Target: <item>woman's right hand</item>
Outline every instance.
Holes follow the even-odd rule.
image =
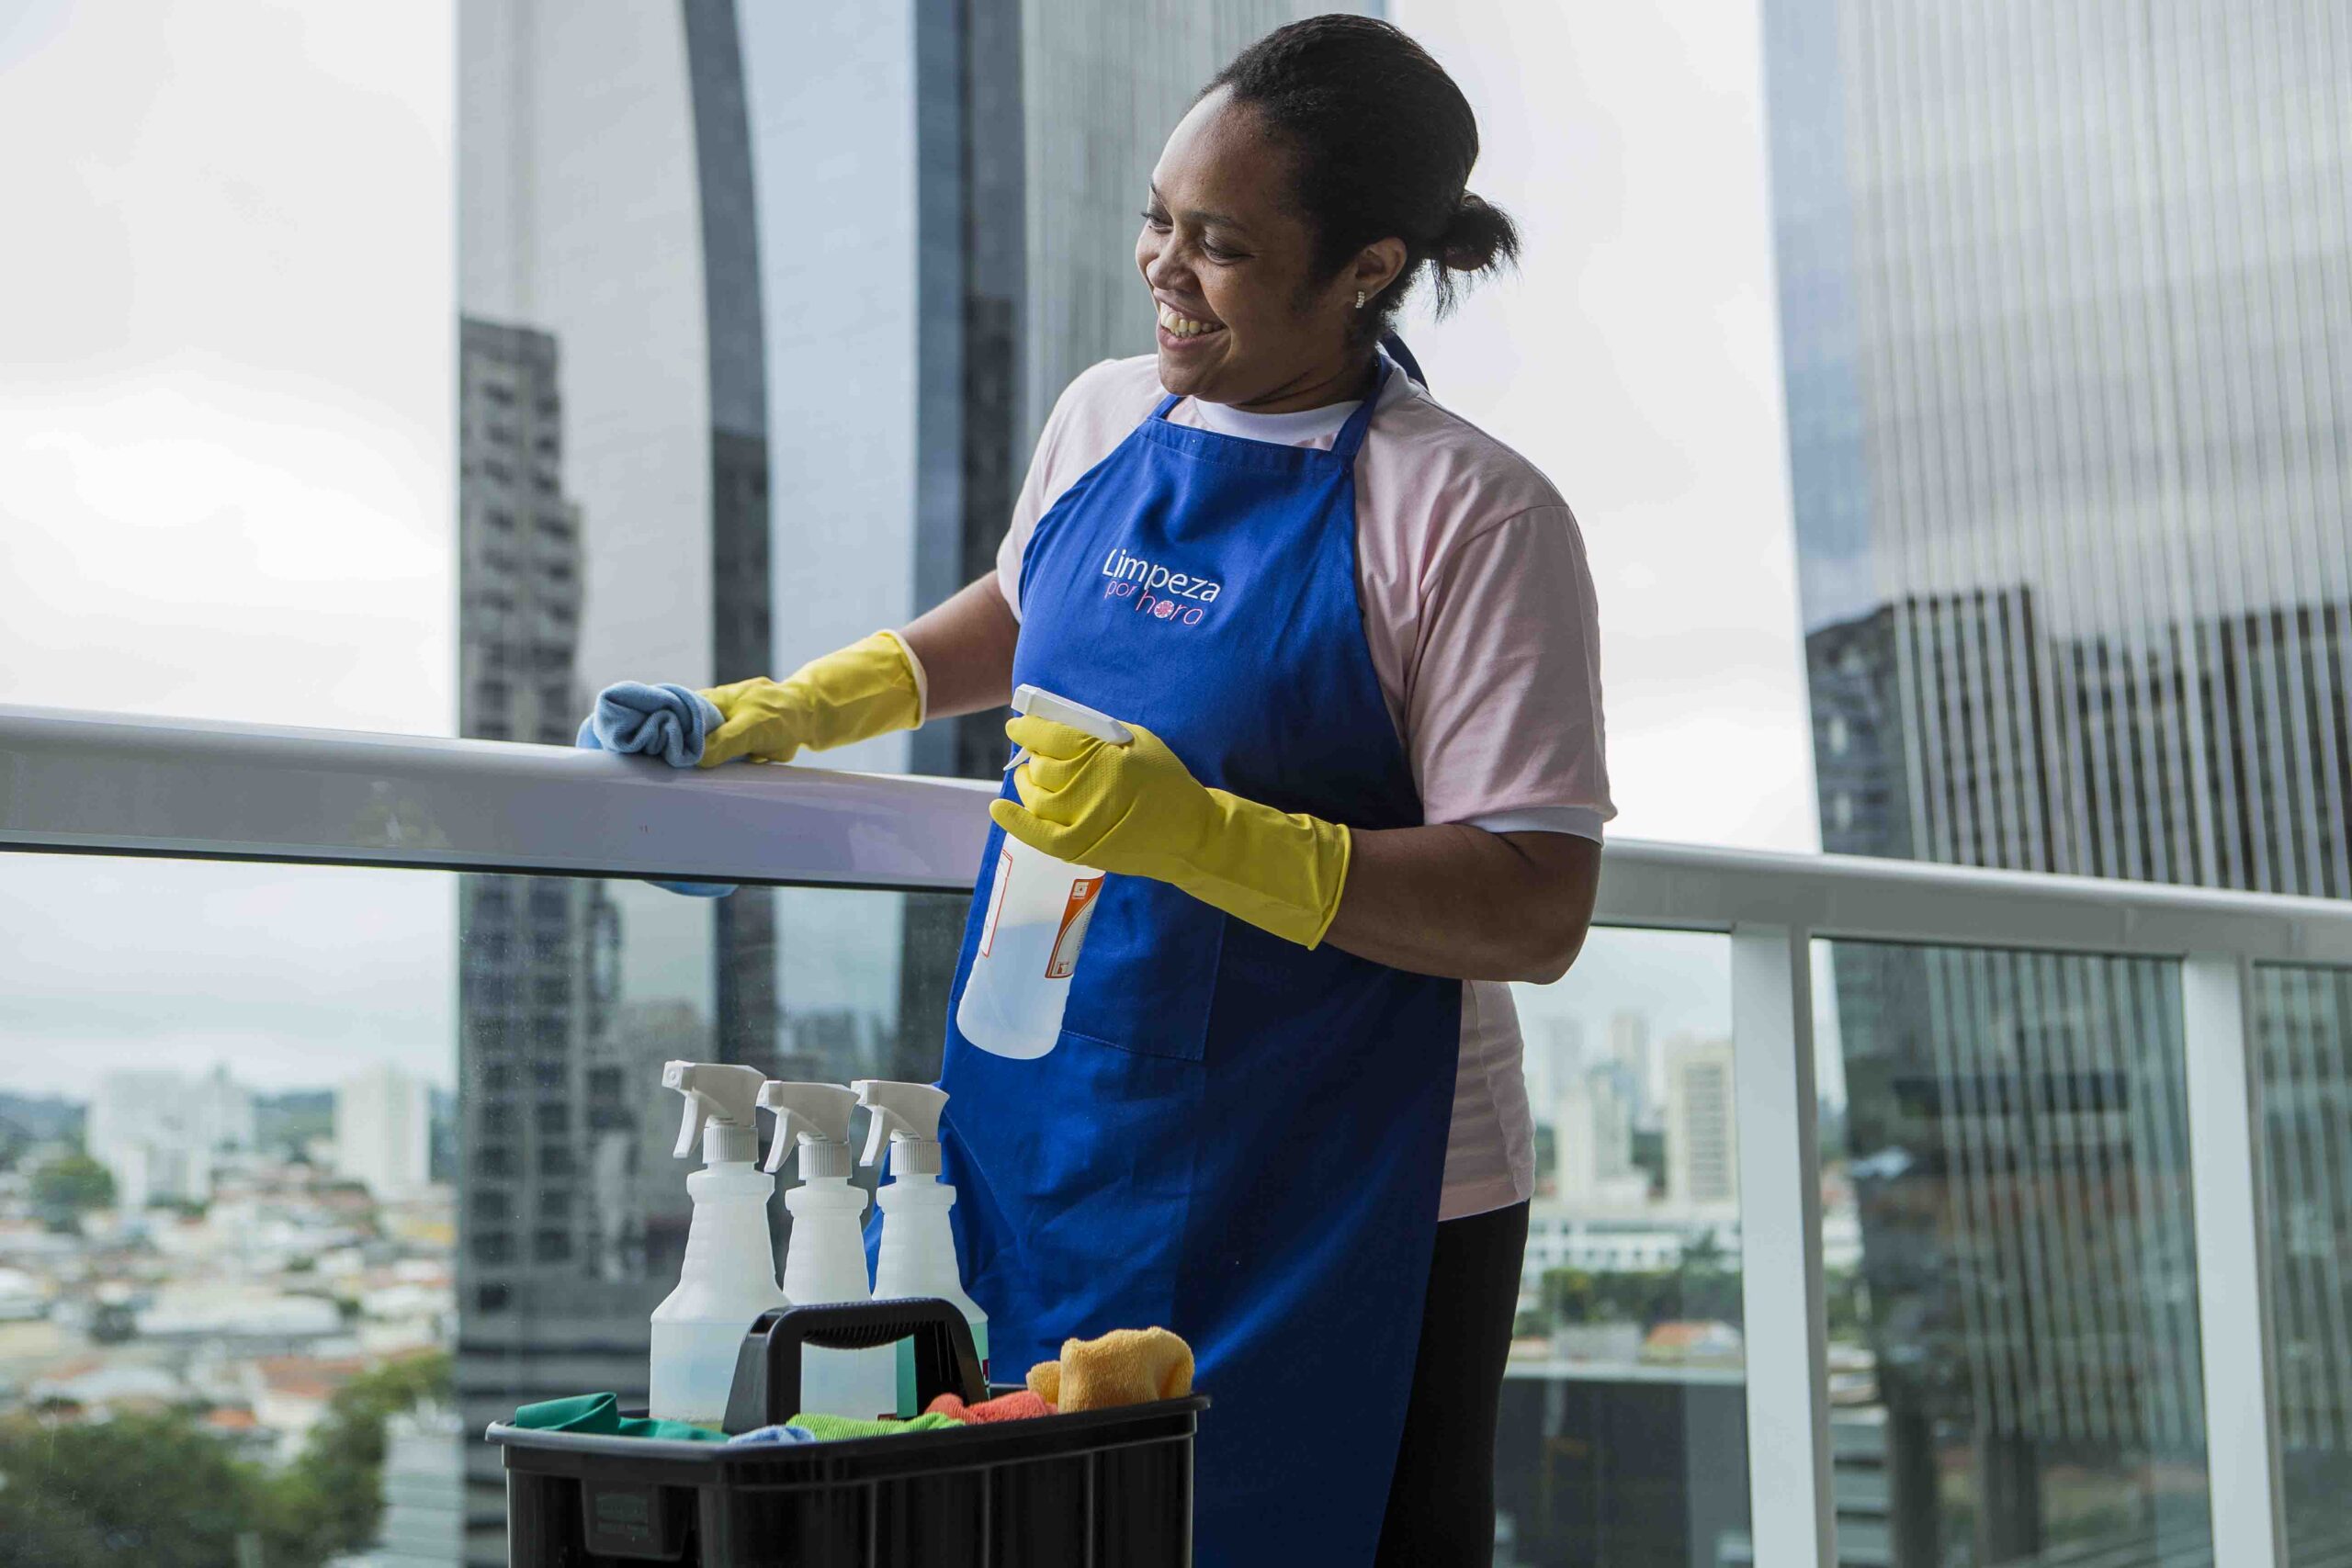
[[[698,693],[718,709],[722,722],[707,739],[698,765],[710,768],[741,757],[769,762],[789,762],[801,750],[822,750],[920,725],[923,716],[922,687],[910,656],[895,633],[878,632],[855,644],[811,661],[781,682],[760,676]]]

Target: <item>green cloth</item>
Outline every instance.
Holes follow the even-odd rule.
[[[958,1427],[966,1424],[945,1415],[925,1415],[907,1420],[868,1420],[816,1413],[803,1413],[793,1416],[788,1424],[808,1429],[820,1441],[839,1441],[923,1432]]]
[[[723,1443],[728,1439],[723,1432],[688,1423],[619,1416],[616,1395],[610,1392],[541,1402],[519,1407],[512,1424],[522,1428],[648,1438]]]

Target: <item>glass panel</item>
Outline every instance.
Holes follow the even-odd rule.
[[[2257,967],[2256,996],[2263,1156],[2269,1206],[2268,1263],[2277,1382],[2276,1389],[2290,1568],[2343,1562],[2352,1548],[2352,1523],[2344,1500],[2352,1495],[2352,971]]]
[[[1923,1568],[2086,1562],[2144,1564],[2211,1561],[2177,967],[2166,961],[1938,949],[1844,942],[1821,945],[1830,976],[1817,1046],[1839,1562]]]
[[[504,1562],[503,1488],[496,1451],[466,1437],[528,1400],[606,1388],[643,1403],[647,1315],[676,1280],[685,1235],[687,1166],[670,1157],[679,1110],[658,1078],[669,1057],[743,1061],[781,1077],[933,1077],[964,896],[775,889],[766,952],[743,942],[749,896],[703,904],[634,883],[86,858],[0,855],[0,1558],[68,1566],[120,1561],[105,1542],[170,1530],[190,1562],[314,1567],[343,1552],[408,1563]]]
[[[1504,1386],[1498,1444],[1498,1564],[1513,1567],[1746,1562],[1748,1513],[1737,1151],[1726,937],[1604,929],[1593,932],[1572,974],[1551,987],[1510,987],[1526,1040],[1525,1083],[1534,1127],[1536,1178],[1518,1326]]]

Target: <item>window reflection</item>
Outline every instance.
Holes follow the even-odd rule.
[[[1917,948],[1842,942],[1828,946],[1836,1015],[1819,1041],[1825,1242],[1840,1561],[1927,1568],[2090,1560],[2150,1563],[2211,1560],[2178,974],[2169,962]]]
[[[2256,971],[2256,1016],[2264,1176],[2268,1203],[2268,1269],[2281,1472],[2289,1568],[2320,1568],[2352,1548],[2352,1524],[2344,1505],[2352,1493],[2352,972],[2264,966]]]

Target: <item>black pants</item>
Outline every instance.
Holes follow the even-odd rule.
[[[1376,1558],[1377,1568],[1489,1568],[1494,1559],[1494,1451],[1500,1388],[1516,1311],[1529,1219],[1528,1203],[1439,1224],[1408,1410]]]

